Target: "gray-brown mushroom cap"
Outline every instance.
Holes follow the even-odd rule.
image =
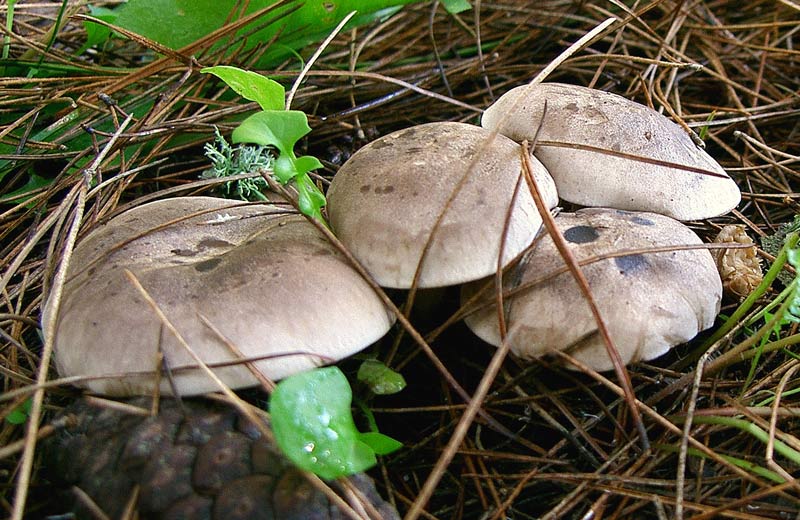
[[[239,204],[208,197],[185,197],[144,204],[120,215],[94,230],[75,249],[57,318],[54,341],[56,366],[61,376],[101,377],[80,384],[94,392],[113,395],[152,394],[159,344],[181,395],[201,394],[219,389],[199,368],[184,347],[162,325],[155,313],[123,273],[129,269],[196,353],[209,365],[235,361],[239,358],[201,319],[202,315],[246,357],[263,357],[253,365],[263,374],[274,380],[357,352],[384,335],[394,320],[375,293],[314,227],[303,218],[267,204]],[[213,369],[229,387],[235,388],[257,385],[257,379],[242,365]],[[55,318],[49,301],[43,315],[44,329]],[[160,383],[161,393],[173,393],[164,375]],[[263,360],[264,356],[289,355]]]
[[[518,141],[525,139],[532,141],[541,122],[535,154],[554,178],[559,194],[564,200],[586,206],[601,206],[632,210],[657,212],[681,220],[690,220],[708,218],[726,213],[737,206],[741,197],[738,187],[717,162],[695,144],[683,129],[661,114],[643,105],[611,93],[579,86],[554,83],[539,83],[515,88],[503,95],[484,113],[481,123],[487,129],[495,130]],[[708,173],[702,173],[601,153],[596,149],[699,169]],[[546,101],[546,116],[541,119]],[[584,145],[584,150],[572,145]]]
[[[627,363],[656,358],[674,346],[692,339],[697,333],[711,326],[719,310],[722,287],[712,256],[705,248],[654,253],[636,254],[604,259],[582,267],[602,316],[623,361]],[[506,290],[535,284],[506,300],[508,339],[511,351],[523,358],[535,358],[546,355],[553,349],[564,351],[597,370],[604,371],[613,368],[594,318],[574,278],[569,272],[547,278],[565,265],[550,237],[546,235],[521,263],[505,276]],[[658,214],[596,208],[557,215],[556,223],[578,261],[612,253],[657,247],[702,244],[694,232],[679,222]],[[466,323],[476,334],[489,343],[500,345],[500,338],[495,307],[491,306],[466,317]],[[468,298],[486,281],[479,281],[464,287],[463,297]]]
[[[446,213],[439,228],[434,235],[420,274],[419,287],[435,287],[458,284],[486,276],[496,271],[508,208],[513,206],[507,230],[502,262],[506,264],[530,244],[541,225],[541,219],[522,176],[521,146],[509,139],[475,126],[461,123],[444,122],[419,125],[387,135],[372,142],[353,155],[336,174],[328,191],[328,208],[331,225],[337,235],[382,287],[409,288],[437,219],[464,175],[468,176]],[[534,174],[548,207],[556,206],[557,198],[553,181],[538,161],[534,160]]]

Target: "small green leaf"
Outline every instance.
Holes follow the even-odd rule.
[[[398,450],[404,445],[402,443],[386,435],[376,432],[359,433],[359,438],[363,443],[367,445],[378,455],[386,455]]]
[[[111,35],[111,29],[103,25],[90,21],[85,21],[83,24],[87,36],[86,41],[80,49],[76,51],[76,55],[82,55],[87,49],[104,44],[108,40]],[[114,24],[118,16],[117,12],[105,7],[93,6],[89,5],[89,14],[94,17],[109,23]]]
[[[290,156],[282,152],[281,155],[273,162],[273,172],[275,177],[284,185],[299,175],[299,173],[296,167],[296,161]]]
[[[457,14],[472,8],[468,0],[441,0],[447,12],[451,14]]]
[[[351,413],[352,392],[344,374],[337,367],[328,367],[298,374],[285,379],[278,384],[270,397],[270,409],[273,432],[277,443],[286,456],[300,468],[313,472],[326,480],[363,471],[377,463],[373,449],[361,439],[361,435],[356,428]]]
[[[32,405],[30,397],[23,402],[6,416],[6,421],[11,424],[17,425],[24,424],[27,420],[29,416]]]
[[[295,183],[298,193],[298,207],[302,213],[324,223],[320,210],[326,203],[325,197],[313,183],[307,174],[302,174],[295,177]]]
[[[358,380],[368,385],[375,394],[383,395],[392,394],[399,392],[405,388],[406,382],[401,374],[391,369],[381,362],[374,359],[370,359],[363,362],[359,368],[357,375]]]
[[[267,110],[253,114],[246,119],[232,132],[232,142],[236,144],[241,143],[251,143],[266,146],[273,146],[279,150],[282,155],[290,155],[294,158],[293,147],[298,140],[311,131],[305,112],[290,110]]]
[[[295,160],[295,167],[298,173],[302,174],[310,172],[312,170],[324,168],[322,164],[316,157],[310,156],[301,156]]]
[[[283,110],[285,102],[285,90],[283,86],[275,81],[260,74],[230,66],[215,66],[203,68],[200,72],[213,74],[222,80],[238,94],[248,100],[257,102],[263,110]]]

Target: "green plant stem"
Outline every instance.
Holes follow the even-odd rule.
[[[8,59],[9,54],[9,50],[11,39],[10,35],[12,34],[14,13],[14,8],[17,0],[8,0],[7,8],[6,31],[6,35],[4,38],[4,43],[2,53],[2,60]]]
[[[709,424],[735,428],[747,433],[766,445],[769,441],[769,434],[764,430],[755,424],[746,420],[731,417],[696,415],[692,419],[695,424]],[[791,461],[795,464],[800,464],[800,453],[779,439],[773,439],[774,450]],[[674,416],[669,419],[676,423],[680,423],[684,421],[686,417],[680,416]]]
[[[759,476],[780,484],[784,483],[786,480],[777,473],[758,465],[751,463],[749,461],[726,455],[720,454],[718,455],[727,462]],[[670,453],[678,453],[678,447],[666,444],[654,443],[652,448]],[[688,448],[687,454],[698,458],[708,459],[709,457],[696,448]]]
[[[791,304],[793,298],[789,297],[783,302],[770,321],[748,338],[707,364],[704,370],[704,375],[713,375],[731,364],[751,358],[761,353],[775,350],[781,347],[774,347],[769,350],[765,349],[769,344],[764,345],[760,348],[750,350],[765,334],[769,334],[780,321]]]
[[[789,295],[793,289],[792,285],[785,287],[783,291],[771,301],[762,309],[752,316],[745,325],[751,325],[761,320],[767,313],[771,312],[774,308],[779,306]]]

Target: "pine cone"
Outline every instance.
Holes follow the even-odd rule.
[[[723,249],[715,251],[714,256],[723,284],[723,288],[726,294],[733,295],[743,298],[747,296],[761,283],[763,276],[756,248],[753,241],[747,234],[743,225],[726,225],[721,230],[713,242],[719,243],[749,244],[753,247],[738,249]]]
[[[74,486],[86,493],[109,518],[120,518],[138,485],[137,507],[140,519],[309,519],[345,519],[345,515],[319,491],[259,433],[258,429],[231,407],[207,400],[184,400],[180,405],[175,400],[163,399],[157,417],[135,415],[92,405],[81,399],[61,412],[76,416],[76,426],[61,431],[43,443],[44,465],[52,481],[61,486],[75,499]],[[385,519],[399,519],[396,511],[380,498],[371,479],[361,474],[351,477],[351,481]],[[95,518],[83,500],[75,500],[72,509],[77,518]],[[130,402],[148,410],[149,400],[141,398]],[[341,494],[336,482],[330,486]]]

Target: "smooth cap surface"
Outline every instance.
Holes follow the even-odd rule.
[[[690,220],[708,218],[726,213],[737,206],[741,197],[740,190],[716,161],[695,144],[682,128],[663,115],[643,105],[611,93],[579,86],[554,83],[539,83],[515,88],[500,97],[483,115],[482,126],[499,132],[517,141],[532,140],[541,121],[535,153],[554,178],[559,194],[564,200],[586,206],[601,206],[632,210],[657,212],[681,220]],[[700,169],[705,173],[634,160],[619,154]],[[584,145],[584,149],[570,148],[570,145]],[[547,106],[545,117],[542,121],[545,101]],[[611,154],[604,154],[596,149],[608,150]]]
[[[458,190],[433,238],[421,271],[418,287],[436,287],[457,284],[487,276],[496,270],[508,207],[512,207],[503,254],[503,266],[531,243],[541,224],[541,219],[521,173],[521,146],[500,134],[491,139],[491,133],[479,127],[462,123],[444,122],[419,125],[384,136],[363,147],[346,162],[335,176],[328,191],[328,209],[333,230],[381,286],[396,288],[409,288],[437,219],[445,209],[453,191]],[[549,209],[557,204],[557,196],[553,181],[538,161],[533,160],[537,182]],[[466,174],[466,179],[458,191],[459,183]],[[520,186],[515,199],[514,193],[519,181]]]
[[[288,353],[292,355],[260,360],[254,364],[261,373],[274,380],[354,353],[383,336],[394,321],[377,296],[316,229],[303,218],[267,204],[241,204],[209,197],[184,197],[143,204],[116,217],[93,231],[76,247],[64,290],[55,331],[55,360],[60,376],[115,376],[87,381],[81,385],[94,392],[113,395],[150,394],[155,386],[153,374],[132,374],[155,371],[159,343],[182,396],[217,391],[218,387],[199,369],[186,350],[166,328],[123,272],[129,269],[196,353],[208,364],[233,361],[239,359],[214,332],[201,322],[202,315],[248,358]],[[254,386],[258,380],[242,365],[213,369],[232,388]],[[43,317],[44,327],[54,318],[52,302],[48,302]],[[173,393],[164,375],[160,383],[161,393]]]
[[[605,323],[624,363],[653,359],[665,353],[673,346],[690,340],[699,332],[711,326],[719,310],[722,288],[713,258],[706,248],[637,254],[605,259],[586,265],[582,268]],[[546,235],[516,269],[506,276],[506,290],[536,283],[530,288],[506,299],[510,349],[521,358],[536,358],[547,354],[553,349],[565,351],[597,370],[604,371],[613,368],[590,308],[572,275],[568,272],[543,280],[565,265],[551,238]],[[597,208],[559,215],[555,219],[558,227],[578,261],[601,255],[629,250],[667,246],[701,244],[694,232],[676,220],[657,214]],[[495,307],[491,306],[466,317],[466,324],[482,339],[497,346],[501,344]],[[462,293],[465,298],[477,291],[482,281],[467,285]]]

